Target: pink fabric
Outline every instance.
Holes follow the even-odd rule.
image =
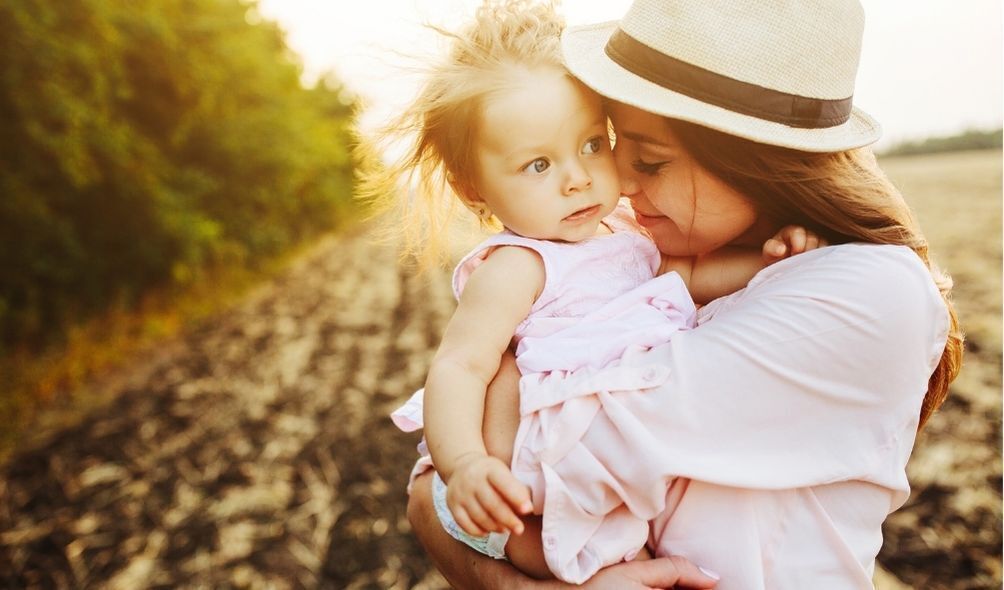
[[[906,247],[849,244],[812,251],[775,264],[758,274],[746,288],[700,309],[697,329],[676,333],[670,341],[647,350],[628,348],[620,359],[599,368],[592,367],[522,382],[523,396],[545,406],[523,409],[551,422],[544,428],[521,427],[520,439],[539,437],[547,442],[537,454],[517,453],[513,466],[539,488],[557,481],[566,488],[546,496],[544,542],[552,555],[574,555],[580,573],[624,550],[595,540],[639,534],[638,519],[652,515],[647,540],[657,555],[681,555],[722,575],[719,590],[870,588],[884,518],[904,503],[910,492],[905,470],[915,439],[920,405],[947,338],[949,316],[924,264]],[[553,508],[577,526],[561,527],[546,515]],[[577,426],[563,431],[551,428],[557,424]]]
[[[658,555],[682,555],[723,575],[719,589],[870,588],[884,518],[906,500],[909,490],[905,472],[928,379],[944,347],[948,326],[947,312],[926,268],[909,248],[847,244],[815,251],[779,263],[758,274],[746,289],[701,310],[698,328],[676,334],[668,343],[649,349],[628,350],[621,359],[600,370],[587,369],[522,385],[527,399],[550,398],[556,405],[536,412],[543,429],[525,420],[516,441],[522,452],[514,459],[514,472],[545,488],[543,540],[549,556],[562,556],[566,573],[584,576],[634,542],[644,519],[651,519],[650,542]]]
[[[518,357],[523,357],[521,371],[544,371],[551,362],[553,369],[574,369],[590,364],[604,364],[616,358],[630,344],[665,342],[666,326],[659,317],[666,316],[675,324],[693,315],[693,304],[677,274],[660,278],[658,284],[648,284],[658,270],[661,260],[658,250],[637,224],[629,207],[623,203],[603,222],[614,233],[577,243],[563,243],[529,239],[507,232],[491,236],[460,260],[453,274],[453,291],[458,300],[470,274],[495,248],[506,245],[527,247],[539,253],[545,265],[545,285],[526,318],[515,330],[514,341],[519,344]],[[392,413],[391,418],[402,431],[411,432],[422,428],[423,392],[420,388],[407,402]],[[544,338],[559,338],[560,331],[565,339],[558,350],[537,352]],[[585,325],[583,318],[592,312],[597,319],[607,322],[608,329]],[[642,305],[636,309],[629,309],[635,302]]]
[[[668,341],[675,333],[695,325],[696,309],[681,278],[675,273],[654,277],[661,260],[655,245],[639,230],[628,207],[622,206],[603,222],[614,232],[577,243],[562,243],[528,239],[505,231],[488,239],[461,260],[454,274],[454,291],[458,298],[472,272],[498,246],[518,246],[532,249],[540,255],[545,267],[545,284],[528,317],[517,327],[515,334],[517,364],[521,372],[521,429],[542,434],[539,438],[525,438],[526,448],[516,447],[519,456],[535,456],[545,449],[548,425],[555,418],[538,419],[537,410],[556,411],[552,393],[539,385],[550,380],[561,380],[566,372],[601,369],[620,358],[628,350],[642,350]],[[581,537],[590,540],[590,547],[604,547],[601,557],[586,569],[574,564],[578,557],[557,552],[565,546],[545,546],[545,557],[556,577],[580,583],[600,567],[633,557],[646,542],[648,527],[644,519],[632,518],[626,509],[613,504],[597,517],[563,509],[557,504],[566,492],[559,473],[552,470],[544,480],[541,463],[535,463],[536,472],[525,463],[516,475],[530,485],[538,514],[551,494],[555,497],[544,511],[545,523],[570,530],[579,527],[593,528],[594,519],[604,520],[611,511],[610,526]],[[421,390],[391,416],[401,430],[414,431],[422,426],[422,394]],[[572,428],[584,431],[591,416],[585,416],[577,423],[564,422],[560,436]],[[432,465],[426,458],[417,465],[413,476]],[[624,387],[647,386],[648,382],[632,382]]]

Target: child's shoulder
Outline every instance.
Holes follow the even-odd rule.
[[[476,270],[481,275],[491,274],[514,281],[521,280],[543,284],[547,275],[547,261],[549,257],[545,255],[549,242],[527,238],[508,232],[502,232],[491,237],[481,243],[461,259],[454,271],[453,278],[453,289],[457,299]]]
[[[467,266],[478,267],[490,259],[494,259],[493,266],[532,264],[541,263],[549,256],[548,252],[556,245],[552,242],[524,237],[508,231],[504,231],[487,238],[465,255],[458,264],[457,269]]]

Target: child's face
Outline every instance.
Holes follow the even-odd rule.
[[[515,73],[516,85],[486,101],[480,123],[473,198],[482,200],[509,230],[526,237],[574,242],[594,235],[601,219],[613,211],[619,198],[619,183],[607,133],[607,119],[599,97],[572,81],[561,69],[548,68]]]

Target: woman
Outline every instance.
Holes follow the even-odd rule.
[[[879,138],[878,124],[850,104],[864,21],[855,0],[780,1],[637,0],[620,22],[568,30],[562,46],[571,73],[608,99],[622,189],[664,255],[701,256],[728,245],[758,245],[785,224],[802,225],[836,245],[793,257],[759,273],[746,289],[703,307],[697,328],[624,362],[641,377],[658,375],[651,406],[666,426],[660,445],[677,475],[667,489],[666,509],[651,525],[651,545],[657,555],[679,557],[610,567],[588,582],[594,587],[713,586],[715,581],[696,570],[694,563],[720,574],[719,588],[869,588],[884,519],[909,497],[905,469],[917,430],[943,400],[960,364],[962,340],[949,298],[950,280],[930,264],[926,243],[902,198],[863,147]],[[442,534],[430,505],[427,476],[416,480],[408,510],[418,535],[446,577],[460,587],[549,587],[557,584],[526,579],[503,563],[473,555]],[[497,391],[515,387],[516,376],[507,362],[492,387]],[[488,405],[486,440],[497,436]]]

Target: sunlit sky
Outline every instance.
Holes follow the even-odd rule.
[[[933,135],[945,135],[965,129],[1000,127],[1002,118],[1002,16],[1000,0],[861,0],[867,14],[864,44],[854,103],[880,120],[886,132],[878,146]],[[371,129],[407,103],[418,83],[407,67],[441,50],[440,39],[421,25],[426,22],[451,27],[471,13],[480,0],[259,0],[259,10],[265,18],[278,21],[286,32],[289,45],[303,58],[305,82],[311,83],[324,71],[331,71],[368,104],[360,124]],[[560,7],[570,25],[617,19],[625,12],[631,0],[564,0]]]

